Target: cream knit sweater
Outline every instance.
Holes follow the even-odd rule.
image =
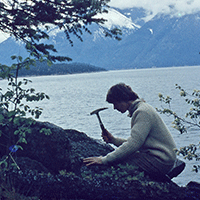
[[[176,158],[176,155],[174,151],[176,147],[175,143],[168,129],[163,121],[159,115],[152,106],[138,99],[134,101],[129,110],[129,114],[131,117],[131,136],[126,140],[118,138],[115,138],[113,142],[118,147],[112,152],[103,157],[102,158],[102,164],[108,164],[114,162],[120,162],[126,160],[134,159],[135,152],[142,153],[152,158],[152,163],[155,164],[153,160],[157,160],[161,165],[168,166],[173,164]],[[149,159],[151,163],[151,159]]]

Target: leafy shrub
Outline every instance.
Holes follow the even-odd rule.
[[[28,58],[24,60],[20,57],[13,56],[12,59],[18,62],[10,67],[0,64],[0,79],[7,79],[7,89],[4,93],[2,88],[0,88],[0,134],[1,140],[0,144],[1,148],[0,173],[1,179],[0,183],[1,197],[4,199],[25,199],[25,197],[21,196],[17,193],[13,187],[12,181],[13,181],[11,176],[7,174],[7,171],[16,167],[20,169],[15,160],[13,155],[18,149],[22,149],[20,144],[27,143],[26,138],[26,134],[31,132],[30,126],[34,123],[33,118],[38,119],[42,113],[42,108],[37,107],[31,108],[27,103],[33,102],[37,102],[45,99],[49,99],[48,95],[42,92],[36,92],[34,88],[28,88],[27,84],[32,81],[25,79],[19,80],[18,76],[19,70],[24,69],[28,69],[30,65],[34,65],[35,60]],[[51,134],[50,130],[46,130],[42,129],[41,132],[48,135]],[[29,199],[38,199],[30,197]],[[27,117],[28,113],[31,117]]]
[[[180,132],[182,134],[188,132],[191,128],[195,128],[200,131],[200,90],[196,90],[195,88],[191,94],[186,91],[180,86],[176,84],[176,90],[177,88],[180,92],[180,97],[184,98],[186,104],[190,105],[190,111],[186,112],[184,117],[179,117],[181,116],[172,110],[171,106],[172,98],[169,96],[164,97],[162,94],[159,94],[159,100],[166,105],[167,105],[167,107],[161,106],[161,109],[156,108],[159,113],[169,115],[167,116],[172,116],[174,119],[172,123],[174,128]],[[178,155],[182,155],[185,159],[191,160],[195,159],[196,161],[200,161],[200,155],[198,151],[200,148],[200,142],[197,144],[189,144],[189,145],[176,150],[176,151]],[[199,164],[195,165],[193,170],[197,173],[200,168]]]

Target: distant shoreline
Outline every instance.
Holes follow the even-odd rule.
[[[50,66],[48,66],[46,62],[41,62],[43,63],[37,62],[36,61],[36,66],[30,66],[30,69],[23,69],[19,71],[19,75],[20,77],[33,76],[38,76],[57,75],[66,75],[83,73],[98,72],[107,71],[106,69],[94,66],[89,64],[81,63],[74,63],[66,64],[68,63],[57,64],[53,64]]]

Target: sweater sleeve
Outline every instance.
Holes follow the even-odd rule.
[[[112,141],[112,145],[113,144],[118,147],[123,144],[123,143],[127,141],[127,139],[120,138],[114,137]]]
[[[125,159],[125,158],[139,150],[140,148],[144,143],[150,131],[151,127],[151,122],[150,117],[148,113],[144,111],[137,111],[133,114],[132,119],[131,127],[132,125],[131,131],[131,135],[122,145],[117,148],[112,152],[103,157],[102,158],[103,165],[108,163],[117,161]]]

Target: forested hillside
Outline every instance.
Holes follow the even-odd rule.
[[[105,69],[88,64],[80,63],[72,63],[68,64],[66,63],[58,64],[54,64],[50,66],[48,66],[46,62],[41,62],[43,63],[37,62],[36,65],[36,67],[31,65],[30,70],[21,70],[19,73],[20,76],[32,76],[51,75],[58,75],[71,74],[80,73],[91,72],[106,71]]]

